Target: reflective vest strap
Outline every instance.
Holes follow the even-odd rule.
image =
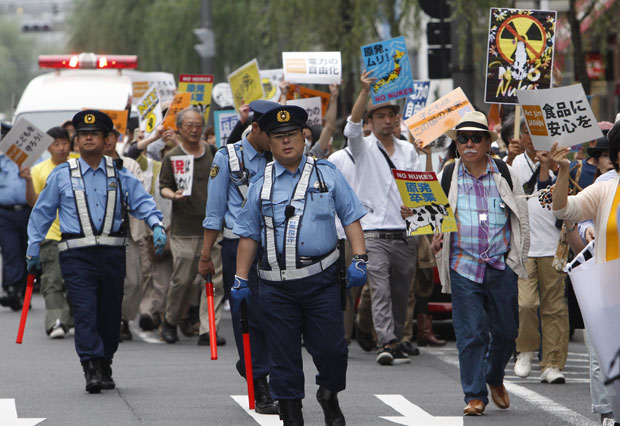
[[[227,143],[226,148],[228,152],[229,162],[229,167],[231,172],[239,172],[241,169],[239,160],[236,153],[235,145],[233,144],[228,144]]]
[[[271,162],[266,165],[264,176],[264,180],[261,192],[261,200],[271,200],[271,194],[273,183],[274,162]]]
[[[275,239],[274,221],[272,217],[268,216],[264,216],[265,224],[265,238],[266,246],[267,260],[271,270],[280,270],[279,265],[277,259]]]
[[[94,236],[89,215],[84,188],[84,184],[79,164],[77,159],[71,159],[67,162],[69,163],[72,185],[72,189],[74,193],[80,224],[85,238],[94,242]],[[81,182],[81,186],[77,184]]]
[[[305,200],[310,178],[314,164],[314,160],[310,157],[308,157],[303,169],[301,176],[296,186],[291,203],[295,210],[295,214],[286,221],[286,231],[284,243],[285,267],[288,270],[297,268],[297,251],[299,231],[301,225],[301,221],[305,208]]]
[[[116,195],[117,193],[116,188],[111,188],[108,184],[108,190],[106,194],[106,209],[105,214],[104,225],[102,229],[101,235],[109,235],[111,232],[114,219],[114,214],[116,202]],[[109,178],[116,178],[116,172],[114,167],[112,158],[105,155],[106,167],[106,183]]]
[[[314,164],[314,158],[308,157],[301,176],[296,188],[293,198],[293,200],[297,200],[304,199],[306,194],[310,177]]]

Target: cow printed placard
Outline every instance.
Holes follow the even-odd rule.
[[[392,171],[404,205],[412,210],[412,215],[405,219],[407,226],[407,235],[435,234],[445,232],[456,232],[457,228],[455,217],[447,198],[441,187],[434,172],[415,172],[399,170]]]

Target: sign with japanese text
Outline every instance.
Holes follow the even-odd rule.
[[[177,190],[183,190],[183,196],[191,196],[192,192],[193,171],[194,163],[194,155],[179,155],[177,156],[171,156],[170,159],[174,175]]]
[[[414,93],[414,89],[412,73],[404,37],[400,36],[395,38],[367,45],[361,47],[362,57],[366,71],[374,71],[371,75],[377,79],[371,87],[371,96],[373,104],[381,103],[409,96]]]
[[[54,139],[38,128],[34,124],[21,117],[8,133],[4,137],[0,143],[0,152],[4,152],[4,154],[20,167],[31,167],[36,161],[51,144]]]
[[[593,140],[603,136],[588,102],[581,84],[571,85],[571,86],[533,91],[518,91],[517,94],[523,110],[533,144],[537,150],[549,151],[554,141],[559,142],[559,146],[569,147]]]
[[[403,119],[407,119],[418,112],[425,107],[427,102],[430,88],[430,81],[414,81],[414,93],[410,95],[406,98],[405,104],[403,112]]]
[[[167,111],[166,115],[163,121],[163,126],[167,129],[178,130],[176,124],[176,114],[180,111],[190,106],[192,94],[188,92],[178,92],[175,96]]]
[[[260,70],[260,75],[264,93],[264,99],[270,101],[277,102],[281,94],[279,83],[283,80],[284,74],[283,69],[270,69],[266,70]]]
[[[129,70],[122,72],[129,76],[132,82],[133,92],[133,106],[137,105],[139,99],[143,97],[149,89],[154,88],[158,90],[159,95],[161,102],[166,102],[173,99],[176,89],[176,83],[174,77],[171,73],[161,72],[144,72]]]
[[[263,87],[261,79],[257,59],[252,60],[228,75],[228,79],[233,95],[235,108],[238,110],[243,103],[248,104],[255,100],[262,99],[264,96]]]
[[[214,112],[214,121],[216,140],[216,145],[219,147],[226,145],[229,142],[228,139],[232,131],[236,125],[239,120],[238,113],[234,110],[219,110]],[[231,142],[238,142],[236,141],[230,141]]]
[[[300,107],[306,110],[308,114],[307,124],[313,126],[322,126],[322,119],[321,98],[317,97],[312,97],[310,98],[306,98],[291,100],[289,100],[285,103],[288,105],[295,105]]]
[[[459,88],[452,91],[431,104],[404,121],[415,140],[421,140],[423,147],[429,144],[441,136],[448,130],[453,128],[460,120],[465,113],[469,111],[473,111],[473,108],[463,91]]]
[[[490,13],[486,76],[485,103],[499,103],[514,104],[518,103],[516,91],[521,90],[534,90],[550,88],[552,82],[553,56],[556,26],[556,11],[551,11],[491,8]]]
[[[315,97],[319,97],[321,100],[322,116],[324,116],[327,110],[327,109],[331,95],[330,93],[312,89],[302,86],[295,84],[291,84],[289,92],[287,96],[287,100],[297,99],[301,99]]]
[[[211,96],[213,84],[213,75],[203,75],[181,74],[179,78],[178,92],[184,92],[191,93],[191,99],[190,104],[198,107],[203,112],[203,116],[207,121],[209,116],[211,103]]]
[[[282,52],[282,60],[284,72],[284,79],[292,83],[325,84],[340,84],[342,79],[342,73],[341,69],[342,65],[340,52]]]
[[[455,217],[447,198],[441,187],[434,172],[414,172],[393,169],[393,174],[404,205],[412,210],[412,215],[405,219],[408,235],[435,234],[443,232],[456,232],[457,228]]]
[[[128,110],[106,110],[100,109],[98,110],[108,115],[112,120],[115,128],[120,134],[119,141],[122,142],[124,138],[126,132],[128,117]],[[91,109],[93,108],[85,108],[82,110]]]
[[[153,87],[144,94],[138,101],[137,108],[139,116],[140,130],[145,131],[145,137],[147,138],[156,131],[157,127],[163,121],[161,103],[157,88]]]

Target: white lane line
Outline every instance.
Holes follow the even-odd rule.
[[[430,414],[418,406],[412,403],[401,395],[374,395],[383,402],[388,405],[401,414],[401,416],[379,416],[381,418],[400,425],[409,426],[423,425],[426,426],[463,426],[463,418],[451,416],[449,417],[436,417]]]
[[[275,415],[269,415],[259,414],[254,411],[249,409],[248,400],[248,395],[231,395],[231,397],[238,405],[242,407],[244,411],[256,421],[259,425],[264,426],[282,426],[282,422],[277,414]]]
[[[18,418],[15,403],[15,399],[0,399],[0,425],[5,426],[32,426],[36,425],[45,420],[45,418]]]

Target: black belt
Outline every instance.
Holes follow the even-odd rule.
[[[371,230],[369,230],[371,231],[364,231],[364,236],[367,238],[375,238],[393,240],[401,239],[405,239],[407,235],[405,230],[394,231]]]
[[[30,208],[30,206],[26,204],[17,204],[13,205],[9,205],[9,206],[4,205],[0,205],[0,209],[12,211],[16,212],[25,210]]]

